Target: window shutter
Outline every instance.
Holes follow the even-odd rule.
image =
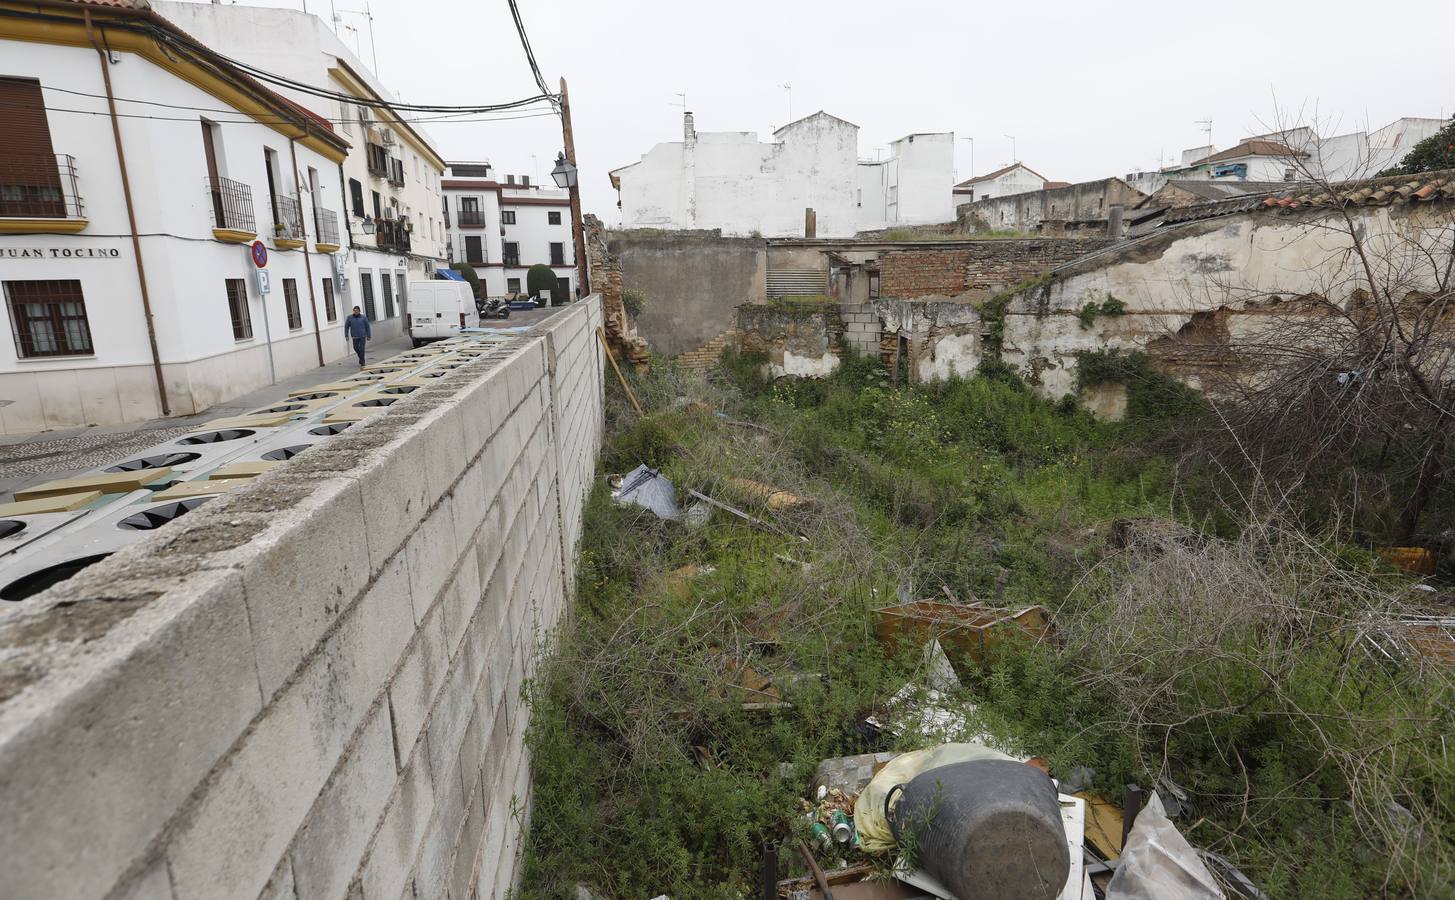
[[[0,77],[0,110],[4,110],[4,140],[0,140],[0,214],[30,216],[64,216],[65,210],[60,179],[39,81]]]

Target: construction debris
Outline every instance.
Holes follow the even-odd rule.
[[[923,645],[937,638],[954,663],[959,656],[978,664],[985,662],[993,653],[996,646],[1009,639],[1018,638],[1040,641],[1049,640],[1053,631],[1048,612],[1039,605],[1027,607],[1016,612],[992,609],[980,603],[958,605],[927,600],[902,603],[877,610],[876,637],[888,655],[906,645]]]
[[[1375,549],[1375,554],[1397,568],[1410,573],[1425,576],[1435,575],[1436,567],[1435,558],[1431,551],[1423,547],[1381,547]]]
[[[727,480],[738,493],[746,498],[758,503],[775,512],[793,509],[810,504],[810,499],[764,483],[742,477],[732,477]]]
[[[671,481],[661,474],[659,470],[652,469],[643,464],[624,476],[612,476],[609,480],[612,498],[619,503],[640,506],[651,511],[664,520],[675,520],[681,517],[681,511],[676,501],[674,487]]]
[[[1145,806],[1138,814],[1106,893],[1107,900],[1223,900],[1224,894],[1198,854],[1170,821],[1157,794],[1153,791]]]

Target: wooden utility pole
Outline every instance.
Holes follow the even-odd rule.
[[[570,208],[572,221],[577,281],[581,297],[590,294],[590,287],[579,189],[580,169],[576,162],[567,86],[566,79],[560,78],[560,91],[561,114],[563,130],[564,152],[567,160],[572,166],[577,166],[576,183],[569,188]]]

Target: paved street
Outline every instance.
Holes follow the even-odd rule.
[[[22,435],[0,435],[0,503],[11,499],[13,492],[33,484],[75,475],[176,437],[209,421],[273,404],[287,397],[291,391],[343,377],[358,371],[357,361],[351,356],[240,396],[195,415],[160,418],[118,425],[53,430]],[[560,311],[561,307],[512,313],[508,320],[486,320],[484,327],[512,328],[533,325]],[[371,343],[366,350],[366,360],[371,363],[411,348],[408,337],[384,343]]]

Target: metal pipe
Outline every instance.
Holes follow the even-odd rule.
[[[109,51],[96,39],[89,10],[83,10],[85,26],[88,38],[97,52],[103,78],[128,220],[149,345],[162,415],[170,415],[171,411],[162,369],[141,249],[134,205],[109,70]]]
[[[302,214],[301,187],[296,150],[296,137],[290,137],[290,151],[295,182],[295,190],[299,200],[299,224],[304,240],[304,256],[310,306],[315,327],[315,337],[318,363],[321,368],[325,365],[321,341],[321,333],[316,298],[311,269],[311,260],[307,242],[308,236],[305,219]],[[310,205],[315,216],[317,215],[316,198],[310,195]],[[305,136],[309,127],[305,123]]]

